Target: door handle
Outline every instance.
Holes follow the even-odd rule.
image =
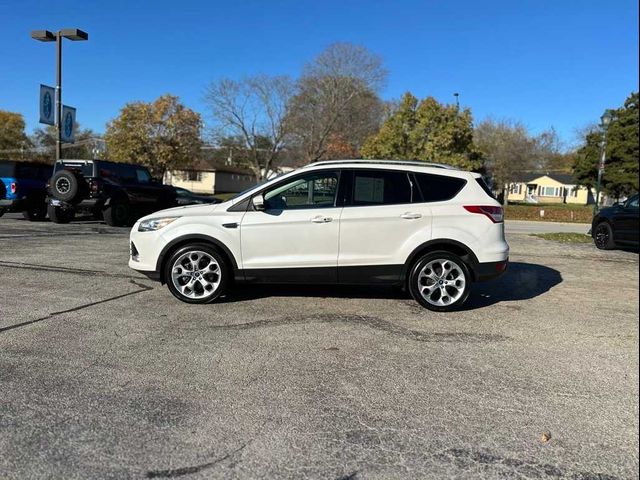
[[[405,213],[401,215],[401,218],[406,219],[410,219],[408,220],[414,219],[418,219],[422,217],[422,215],[418,213],[405,212]]]
[[[332,221],[333,220],[331,217],[317,216],[315,217],[314,217],[310,220],[314,223],[328,223]]]

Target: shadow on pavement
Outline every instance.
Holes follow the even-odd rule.
[[[506,273],[500,277],[494,280],[473,285],[469,298],[462,309],[469,310],[489,306],[504,301],[515,301],[531,299],[543,294],[562,282],[562,277],[559,271],[542,265],[519,262],[511,262]]]
[[[473,284],[469,298],[461,310],[468,310],[485,307],[503,301],[527,300],[539,296],[562,282],[562,277],[557,270],[541,265],[517,262],[511,262],[507,272],[497,279],[486,282]],[[365,299],[369,298],[390,299],[407,299],[411,296],[397,288],[377,286],[293,285],[239,284],[224,298],[223,302],[234,302],[275,296],[286,297],[323,297]]]

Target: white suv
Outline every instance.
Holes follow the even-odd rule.
[[[509,248],[504,238],[503,211],[478,174],[422,162],[348,160],[318,162],[273,179],[220,204],[181,207],[160,211],[139,220],[132,229],[130,267],[166,284],[173,295],[187,303],[207,303],[219,299],[235,281],[250,282],[324,284],[387,284],[405,287],[420,304],[431,310],[446,311],[460,306],[468,298],[470,283],[500,276],[507,268]]]

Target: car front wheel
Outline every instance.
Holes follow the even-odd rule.
[[[180,300],[187,303],[200,304],[210,303],[218,299],[226,290],[229,280],[230,271],[224,257],[214,248],[205,244],[193,244],[181,248],[172,254],[167,263],[164,273],[164,279],[171,293]]]
[[[440,311],[450,311],[460,307],[468,298],[471,281],[471,277],[467,265],[457,256],[443,250],[426,254],[417,261],[411,271],[409,282],[409,289],[414,299],[429,310]]]

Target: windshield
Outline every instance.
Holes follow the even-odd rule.
[[[229,198],[229,200],[233,200],[260,187],[274,179],[279,177],[283,174],[280,174],[275,177],[262,181],[255,185],[236,194]]]

